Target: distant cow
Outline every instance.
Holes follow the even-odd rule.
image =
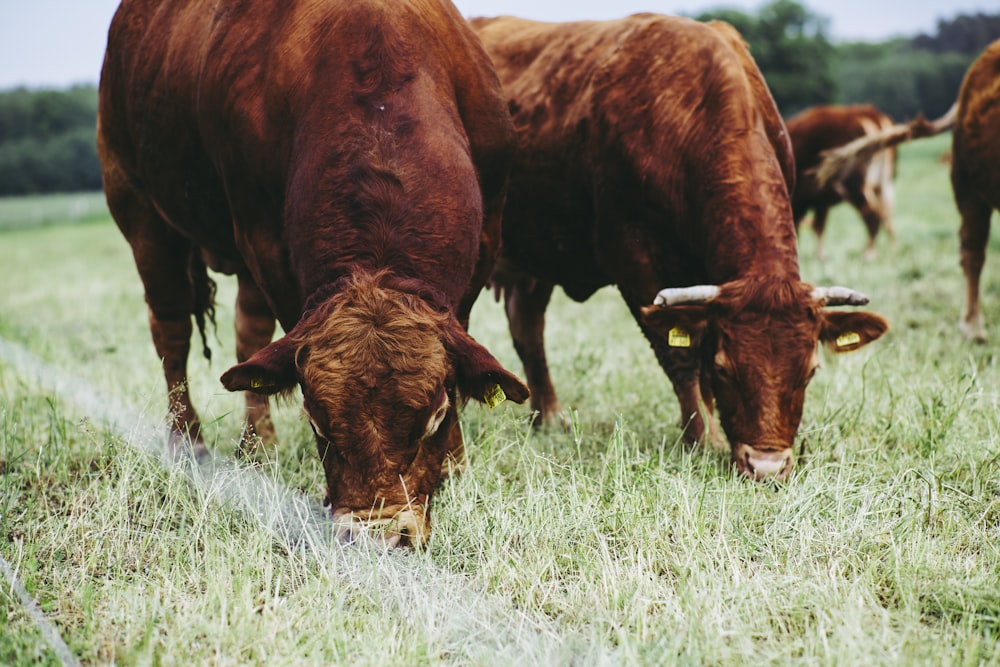
[[[108,203],[115,219],[131,246],[145,290],[153,341],[165,368],[175,444],[188,435],[202,453],[198,418],[189,397],[185,367],[194,316],[204,339],[214,288],[205,266],[239,277],[235,320],[239,363],[221,376],[226,389],[248,391],[248,419],[257,430],[270,431],[266,396],[300,389],[326,474],[328,502],[345,538],[365,527],[378,526],[389,544],[423,544],[430,531],[429,502],[450,456],[460,462],[464,450],[455,407],[465,396],[488,402],[526,399],[528,389],[465,332],[470,309],[491,271],[499,238],[500,215],[515,136],[494,70],[479,41],[455,8],[444,0],[301,0],[297,2],[188,0],[167,2],[133,0],[120,6],[111,25],[101,81],[98,138]],[[276,317],[287,334],[271,343]]]
[[[503,244],[494,279],[503,290],[514,345],[524,364],[534,409],[541,421],[552,419],[561,409],[548,372],[543,342],[544,314],[555,284],[579,302],[607,284],[616,285],[672,382],[688,440],[720,439],[712,414],[716,403],[737,470],[751,478],[786,478],[794,464],[792,446],[800,421],[806,384],[819,364],[817,341],[828,343],[838,352],[854,350],[880,337],[889,326],[881,316],[866,312],[834,312],[823,306],[866,303],[866,297],[846,288],[815,288],[800,279],[788,185],[795,178],[791,144],[772,98],[742,39],[729,25],[647,14],[607,22],[543,23],[508,17],[472,20],[497,68],[520,136],[504,218]]]
[[[813,213],[812,225],[817,237],[817,255],[823,256],[822,239],[829,208],[845,200],[857,210],[865,224],[869,239],[864,255],[868,259],[874,258],[876,237],[880,227],[893,237],[894,176],[896,156],[894,147],[881,151],[840,179],[821,188],[811,171],[820,161],[823,152],[849,142],[859,137],[874,134],[893,125],[892,119],[871,105],[831,106],[810,107],[789,119],[786,123],[793,147],[796,167],[796,185],[792,194],[793,215],[797,229],[811,209]]]
[[[896,125],[874,136],[857,140],[828,154],[817,168],[817,177],[822,182],[835,180],[877,151],[913,139],[930,136],[952,128],[951,181],[955,202],[962,218],[960,232],[960,257],[966,280],[966,303],[958,326],[967,338],[979,342],[987,340],[980,302],[980,283],[993,210],[1000,210],[1000,67],[1000,39],[990,44],[971,65],[966,73],[956,102],[946,114],[931,123],[920,117],[909,123]]]

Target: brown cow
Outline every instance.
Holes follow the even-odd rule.
[[[977,342],[986,342],[986,333],[980,302],[980,280],[984,263],[992,213],[1000,207],[1000,116],[1000,39],[990,44],[970,66],[964,78],[957,101],[945,115],[931,123],[920,117],[909,123],[897,125],[871,137],[856,140],[828,154],[816,170],[817,178],[822,182],[838,178],[877,151],[909,140],[931,136],[952,128],[951,179],[954,198],[961,217],[960,240],[960,257],[966,281],[966,302],[958,326],[966,337]]]
[[[854,350],[880,337],[889,326],[881,316],[865,312],[834,312],[822,306],[865,303],[864,296],[843,288],[815,288],[800,279],[788,185],[795,177],[788,135],[771,96],[742,39],[729,25],[647,14],[607,22],[543,23],[508,17],[472,21],[498,69],[520,137],[504,217],[503,244],[494,279],[503,290],[514,345],[523,362],[538,420],[549,420],[561,410],[546,365],[543,337],[545,310],[555,285],[580,302],[605,285],[616,284],[674,386],[688,440],[721,439],[712,415],[715,403],[738,471],[752,478],[785,478],[794,466],[792,444],[799,425],[806,385],[818,364],[817,341],[828,343],[838,351]]]
[[[816,247],[818,256],[823,257],[822,237],[829,209],[842,201],[846,201],[857,210],[865,224],[869,237],[864,255],[866,259],[874,259],[876,251],[876,237],[880,228],[884,228],[890,237],[894,236],[892,217],[894,202],[893,180],[896,158],[895,149],[890,148],[876,154],[842,178],[821,188],[811,171],[820,161],[823,152],[851,141],[859,137],[873,134],[894,125],[892,119],[871,105],[822,105],[807,109],[789,119],[786,123],[793,147],[796,167],[796,184],[792,194],[793,217],[798,228],[809,211],[813,211],[812,225],[817,237]]]
[[[377,525],[388,543],[422,545],[430,533],[429,504],[449,456],[460,461],[464,450],[455,407],[463,396],[487,402],[527,399],[527,389],[465,332],[470,309],[491,270],[499,240],[500,215],[515,137],[494,70],[473,31],[447,0],[249,0],[242,2],[134,0],[121,5],[112,22],[100,87],[99,145],[108,202],[119,227],[131,245],[146,294],[153,340],[164,365],[172,415],[173,443],[188,435],[202,453],[198,418],[188,395],[185,366],[194,315],[204,338],[205,316],[211,316],[213,287],[205,266],[238,276],[236,323],[238,363],[221,378],[230,391],[248,390],[248,416],[254,427],[267,429],[267,395],[300,389],[325,471],[328,500],[343,537]],[[276,317],[287,334],[271,343]]]

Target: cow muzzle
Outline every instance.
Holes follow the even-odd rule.
[[[418,505],[410,505],[397,511],[387,508],[370,511],[358,511],[345,508],[339,508],[332,511],[337,539],[341,542],[347,544],[360,540],[369,539],[388,548],[423,548],[429,539],[431,526],[423,507]]]
[[[741,443],[734,448],[733,455],[734,462],[737,468],[742,474],[751,479],[757,481],[769,480],[782,481],[786,479],[794,468],[794,457],[791,449],[773,450],[763,450]]]

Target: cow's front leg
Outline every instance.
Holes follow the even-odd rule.
[[[448,436],[446,455],[443,468],[443,472],[444,476],[456,476],[462,473],[467,466],[467,461],[465,452],[463,435],[455,406],[453,405],[448,409],[454,414],[451,416],[452,426]]]
[[[525,276],[521,276],[504,283],[504,298],[509,327],[515,349],[524,366],[525,376],[530,392],[530,405],[534,413],[533,425],[548,424],[563,417],[560,403],[550,377],[544,346],[545,312],[555,286]]]
[[[680,425],[683,430],[682,437],[684,441],[693,444],[698,444],[722,451],[728,451],[728,445],[714,415],[714,396],[707,378],[702,378],[700,354],[698,348],[672,347],[654,339],[654,351],[661,366],[670,380],[680,405]]]
[[[241,272],[238,276],[238,290],[235,316],[236,350],[238,362],[242,363],[271,342],[276,326],[275,318],[262,293],[250,276]],[[272,445],[278,441],[271,415],[268,396],[251,392],[244,392],[246,405],[244,426],[240,444],[240,454],[247,457],[255,455],[259,444]]]
[[[186,364],[190,348],[190,338],[193,330],[190,314],[176,319],[164,317],[149,307],[149,325],[155,348],[161,360],[168,391],[168,414],[170,431],[168,438],[169,453],[175,458],[179,457],[186,451],[190,442],[195,460],[200,460],[208,453],[200,435],[200,422],[189,393]]]

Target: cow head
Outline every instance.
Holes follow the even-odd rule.
[[[656,339],[653,344],[687,348],[701,356],[702,385],[714,396],[721,423],[730,443],[733,460],[739,472],[753,479],[785,479],[794,467],[793,444],[800,422],[806,387],[820,364],[817,348],[820,341],[837,353],[853,351],[881,337],[888,329],[887,320],[871,312],[837,312],[824,307],[838,305],[864,305],[868,297],[846,288],[815,288],[802,282],[777,279],[743,279],[724,284],[661,290],[652,306],[641,309],[643,321]],[[706,390],[706,402],[712,398]]]
[[[327,499],[343,539],[352,539],[357,533],[375,530],[390,546],[423,546],[430,534],[430,500],[442,478],[447,455],[462,446],[456,404],[469,397],[491,404],[507,398],[521,403],[529,396],[527,388],[466,333],[446,308],[434,308],[423,297],[381,285],[376,277],[351,280],[342,290],[306,315],[292,331],[226,372],[221,379],[227,389],[272,394],[301,387],[306,412],[314,432],[327,483]]]

